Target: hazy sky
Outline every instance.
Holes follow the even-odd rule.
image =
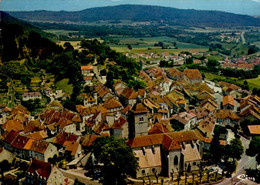
[[[82,10],[87,8],[105,6],[110,6],[122,4],[138,4],[155,5],[172,7],[184,9],[214,10],[218,10],[235,13],[242,14],[252,15],[256,15],[260,16],[260,0],[0,0],[1,4],[0,5],[0,9],[6,11],[19,11],[24,10],[22,11],[37,10],[64,10],[69,11]]]

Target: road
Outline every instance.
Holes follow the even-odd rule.
[[[246,42],[244,35],[245,34],[244,30],[241,34],[242,44],[245,44]]]
[[[61,170],[63,173],[65,177],[69,178],[74,180],[77,179],[81,182],[88,185],[100,185],[102,184],[97,181],[90,180],[92,179],[90,178],[85,176],[84,173],[88,172],[87,171],[81,168],[76,168],[78,169],[73,169],[65,170],[61,169]]]
[[[107,81],[100,76],[98,71],[97,66],[94,66],[93,71],[95,74],[99,82],[102,82],[100,83],[105,84],[106,82]]]
[[[251,181],[247,180],[242,180],[237,178],[239,175],[244,174],[245,174],[245,169],[251,168],[255,168],[257,166],[255,166],[256,164],[255,157],[250,157],[245,154],[246,149],[249,147],[250,140],[247,139],[242,136],[241,135],[241,140],[244,147],[244,152],[241,158],[238,162],[237,170],[232,176],[232,178],[228,178],[224,179],[221,183],[218,183],[218,185],[240,185],[244,184],[251,185],[256,185],[258,184]]]

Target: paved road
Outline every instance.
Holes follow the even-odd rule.
[[[220,183],[217,185],[232,185],[230,184],[237,185],[256,185],[258,184],[251,181],[247,180],[242,180],[237,178],[239,175],[244,174],[245,174],[245,169],[251,168],[255,168],[256,160],[255,162],[255,157],[250,157],[245,154],[246,149],[249,147],[250,140],[247,139],[241,136],[241,140],[245,150],[241,158],[238,162],[238,164],[237,171],[232,175],[232,179],[230,178],[225,179]]]
[[[76,169],[65,170],[61,169],[61,170],[63,173],[65,177],[69,178],[74,180],[77,179],[81,182],[88,185],[100,185],[102,184],[96,181],[92,181],[91,178],[85,176],[84,173],[87,171],[81,168],[78,168]]]
[[[102,78],[101,77],[99,74],[97,67],[98,66],[94,66],[93,71],[95,74],[99,82],[101,82],[103,84],[107,83],[106,82],[106,80]]]

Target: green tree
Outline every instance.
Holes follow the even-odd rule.
[[[226,152],[227,150],[227,155],[231,158],[233,159],[233,163],[236,159],[237,160],[241,159],[241,155],[243,154],[244,150],[244,148],[240,139],[234,138],[234,140],[233,138],[228,146],[227,144],[225,148],[227,149]]]
[[[246,151],[246,153],[248,156],[252,156],[259,155],[260,153],[260,136],[254,136],[249,145],[249,147]]]
[[[126,179],[126,175],[130,175],[134,176],[138,168],[138,164],[137,160],[132,151],[130,147],[126,144],[124,139],[112,137],[100,137],[95,140],[93,144],[93,152],[98,163],[103,163],[104,165],[102,169],[102,173],[104,177],[104,184],[112,185],[117,184],[126,184],[125,179]]]

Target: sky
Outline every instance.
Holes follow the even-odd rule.
[[[57,11],[61,10],[70,11],[76,11],[94,7],[110,6],[124,4],[134,4],[155,5],[171,7],[183,9],[211,10],[217,10],[234,13],[240,14],[253,15],[260,16],[260,0],[0,0],[0,9],[4,11],[20,11],[43,10],[48,10]]]

